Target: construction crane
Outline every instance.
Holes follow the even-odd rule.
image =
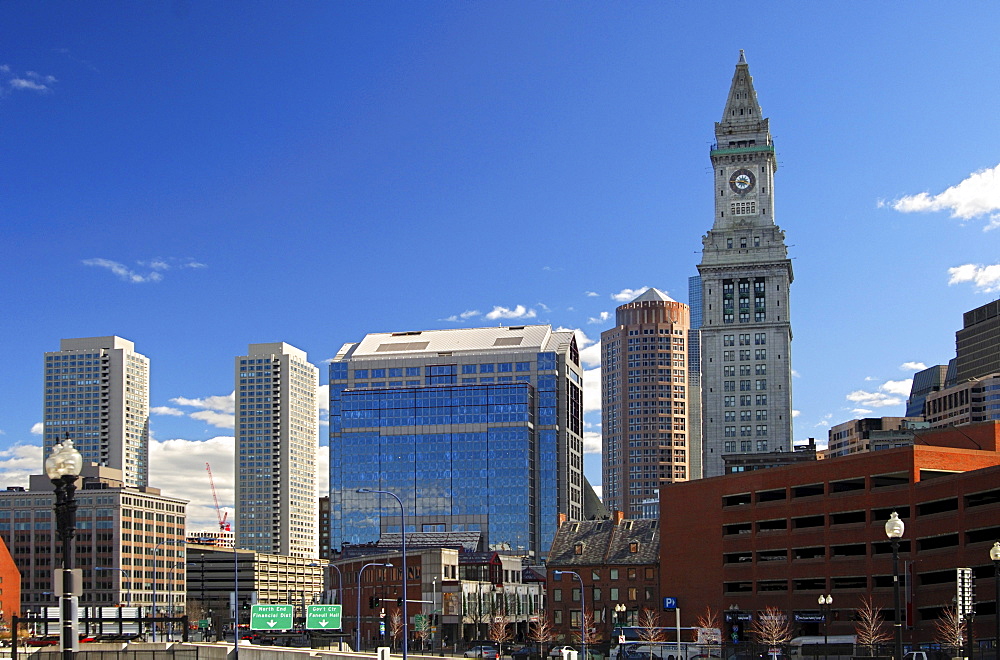
[[[206,470],[207,470],[219,523],[220,531],[231,531],[230,525],[227,521],[228,512],[223,512],[219,503],[210,464],[206,461]]]

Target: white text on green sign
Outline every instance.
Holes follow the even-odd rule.
[[[307,606],[306,628],[317,630],[335,630],[341,628],[342,606],[338,604],[312,605]]]
[[[287,630],[292,628],[293,624],[293,618],[294,606],[290,605],[253,605],[251,609],[251,617],[250,628],[254,630]]]

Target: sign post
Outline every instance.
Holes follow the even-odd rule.
[[[258,605],[251,606],[250,630],[288,630],[293,627],[294,609],[293,605],[278,604],[276,605]]]
[[[312,630],[334,630],[341,629],[342,609],[342,605],[336,604],[307,605],[306,622],[306,628]]]

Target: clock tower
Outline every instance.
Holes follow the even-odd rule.
[[[725,474],[724,456],[731,455],[731,461],[752,460],[754,454],[792,451],[789,286],[793,277],[782,230],[774,223],[774,177],[777,167],[768,119],[763,116],[742,49],[721,121],[715,124],[716,141],[710,152],[713,170],[714,223],[703,239],[703,255],[700,265],[702,322],[700,334],[703,452],[703,477]]]

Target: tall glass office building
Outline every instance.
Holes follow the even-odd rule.
[[[399,508],[393,498],[355,492],[360,488],[391,491],[401,499],[406,513],[406,532],[481,531],[490,547],[545,554],[553,538],[560,514],[574,520],[583,519],[583,455],[582,371],[573,332],[553,332],[550,326],[526,326],[368,334],[361,342],[345,344],[330,366],[330,454],[331,548],[378,540],[382,534],[401,531]]]

